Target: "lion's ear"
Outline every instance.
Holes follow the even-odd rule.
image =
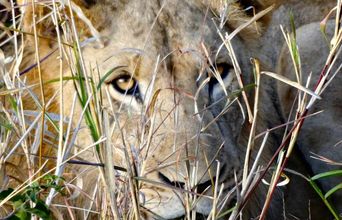
[[[238,1],[240,4],[248,7],[251,6],[261,9],[267,7],[271,5],[277,5],[284,1],[285,0],[238,0]]]
[[[116,10],[128,0],[72,0],[70,5],[68,4],[64,7],[58,7],[58,10],[61,10],[61,16],[58,16],[57,21],[54,20],[53,13],[53,8],[50,2],[39,1],[34,3],[34,11],[32,5],[32,0],[17,0],[22,12],[23,20],[23,30],[29,33],[33,33],[34,19],[35,18],[35,25],[37,32],[41,37],[41,41],[48,41],[52,44],[56,43],[56,38],[58,29],[60,34],[63,34],[63,25],[71,25],[71,16],[69,11],[72,11],[75,22],[76,29],[78,32],[78,37],[83,40],[92,36],[98,38],[99,38],[98,32],[100,31],[108,25],[108,19],[105,15],[110,11]],[[69,6],[72,10],[68,10]],[[25,38],[30,38],[30,35]]]
[[[263,15],[254,20],[258,22],[254,22],[250,25],[241,30],[240,35],[243,39],[250,40],[250,36],[254,36],[261,33],[261,28],[267,26],[270,19],[273,9],[279,5],[282,0],[237,0],[233,1],[219,0],[198,0],[202,6],[206,7],[212,10],[216,16],[225,16],[226,25],[230,28],[235,29],[247,23],[256,15],[261,12]]]
[[[80,6],[88,9],[94,6],[99,5],[110,5],[111,7],[118,8],[121,6],[126,4],[129,0],[71,0],[75,3]]]
[[[286,1],[284,0],[235,0],[231,1],[221,0],[197,0],[197,3],[200,3],[212,9],[217,12],[224,8],[226,4],[233,5],[238,5],[242,8],[240,9],[246,10],[246,13],[250,13],[248,12],[254,10],[249,10],[253,8],[256,13],[261,11],[272,5],[276,6],[282,4],[280,3]]]
[[[240,0],[238,1],[241,6],[241,8],[245,10],[249,15],[252,15],[266,9],[267,8],[273,5],[275,6],[279,4],[283,0]]]
[[[272,12],[272,8],[277,7],[281,2],[287,0],[194,0],[194,2],[197,6],[203,10],[209,9],[213,12],[214,16],[221,17],[220,21],[225,21],[224,26],[228,27],[232,29],[236,29],[246,24],[247,23],[251,24],[243,28],[239,33],[240,37],[248,42],[252,42],[251,40],[256,36],[262,33],[262,28],[268,26]],[[262,12],[263,16],[260,16],[259,12]],[[258,18],[253,17],[258,14]],[[255,20],[251,23],[250,23],[251,19]]]
[[[98,0],[82,0],[79,2],[83,5],[85,6],[83,7],[89,8],[99,3],[100,2],[102,1]]]

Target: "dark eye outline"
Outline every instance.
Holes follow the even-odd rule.
[[[112,80],[111,80],[109,84],[111,84],[115,90],[123,95],[127,95],[135,97],[139,102],[143,102],[142,101],[140,90],[137,82],[134,77],[127,73],[122,73],[124,74],[121,74]],[[122,89],[118,84],[119,80],[130,80],[133,82],[133,86],[127,90]]]

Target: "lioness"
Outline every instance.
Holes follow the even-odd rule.
[[[131,190],[132,207],[143,207],[127,215],[135,218],[158,219],[171,219],[184,217],[207,216],[229,218],[224,213],[236,203],[241,204],[240,194],[246,151],[249,141],[252,118],[249,114],[254,102],[253,69],[250,61],[252,57],[259,59],[263,70],[273,71],[291,79],[294,74],[293,64],[278,24],[287,24],[289,19],[288,12],[291,8],[297,27],[297,38],[303,66],[303,86],[309,73],[317,80],[327,58],[329,49],[320,32],[318,21],[322,20],[335,5],[336,1],[259,1],[151,0],[147,1],[125,0],[76,0],[71,3],[60,4],[20,3],[23,8],[25,33],[36,33],[37,37],[25,34],[23,61],[21,67],[28,85],[37,84],[41,75],[44,86],[43,92],[35,87],[35,94],[42,99],[42,93],[47,104],[52,97],[52,104],[46,106],[46,111],[71,116],[77,139],[72,150],[81,160],[94,161],[100,160],[126,169],[129,176],[126,180]],[[341,160],[341,152],[331,147],[340,141],[341,118],[340,73],[316,109],[329,109],[315,118],[307,120],[287,167],[291,171],[286,173],[290,181],[287,185],[277,187],[267,212],[267,219],[328,219],[331,214],[306,180],[293,173],[297,172],[306,176],[328,171],[327,165],[310,157],[310,150],[332,159]],[[261,79],[255,134],[259,134],[286,122],[296,91],[265,75]],[[119,181],[111,182],[115,177],[109,178],[114,169],[105,165],[105,169],[86,166],[69,166],[81,173],[82,193],[70,201],[75,206],[99,212],[104,203],[117,204]],[[242,208],[241,216],[244,220],[258,218],[264,205],[268,187],[267,183],[260,183]],[[260,159],[260,170],[255,170],[256,180],[281,143],[283,132],[281,128],[271,131]],[[253,10],[266,14],[258,22],[254,21],[233,36],[234,31],[244,26],[253,17]],[[261,143],[261,138],[253,140],[255,146],[249,164],[253,162]],[[321,183],[326,191],[342,179]],[[37,109],[30,98],[22,105],[27,109]],[[42,153],[49,156],[53,147],[46,144]],[[60,77],[68,78],[62,83],[47,83]],[[274,166],[263,179],[269,182]],[[334,204],[341,205],[341,200],[336,192]],[[112,211],[112,217],[121,217],[124,213]],[[76,211],[79,217],[87,217],[86,211]],[[111,195],[97,192],[104,186]],[[86,126],[92,123],[97,124],[95,131]],[[334,27],[329,25],[327,31],[330,37]],[[269,13],[262,11],[274,3]],[[91,89],[89,81],[94,81],[95,89]],[[83,86],[88,92],[88,96],[81,92]],[[73,141],[71,136],[59,141]],[[52,7],[60,13],[51,13]],[[93,213],[92,218],[102,217]],[[75,86],[79,92],[77,100]],[[84,116],[83,123],[77,123]],[[41,19],[49,14],[49,19]],[[94,122],[91,117],[99,119]]]

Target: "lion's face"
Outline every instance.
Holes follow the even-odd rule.
[[[85,66],[89,75],[92,74],[101,87],[103,108],[109,115],[110,129],[109,134],[114,151],[114,165],[125,167],[135,165],[140,180],[140,201],[143,206],[163,218],[174,218],[184,215],[186,203],[195,197],[193,209],[203,214],[209,214],[213,201],[213,185],[224,183],[224,189],[228,190],[235,186],[234,173],[238,175],[241,167],[237,143],[243,120],[243,102],[239,103],[239,89],[232,62],[224,45],[222,38],[229,29],[229,21],[220,28],[220,20],[215,17],[210,7],[199,2],[177,1],[169,1],[159,4],[164,1],[128,1],[112,6],[92,5],[88,11],[89,17],[100,17],[108,22],[101,24],[94,24],[102,27],[100,33],[104,44],[104,48],[98,48],[96,43],[87,44],[82,50]],[[247,58],[246,50],[240,38],[236,37],[231,41],[243,72],[247,72]],[[93,140],[85,128],[78,137],[78,146],[88,146]],[[131,159],[131,164],[127,164],[127,158]],[[70,90],[66,97],[75,90]],[[110,16],[110,21],[104,15]],[[83,30],[78,30],[81,35]],[[43,67],[51,68],[49,65]]]
[[[239,161],[236,143],[241,124],[241,114],[234,96],[229,96],[238,88],[233,67],[225,49],[218,50],[222,44],[218,31],[218,20],[212,20],[213,14],[203,6],[196,7],[183,1],[169,2],[165,6],[158,6],[154,3],[139,3],[132,1],[113,13],[114,16],[110,25],[101,32],[105,43],[105,48],[97,49],[90,45],[83,50],[86,64],[91,66],[93,71],[99,71],[103,80],[102,89],[105,98],[105,106],[109,111],[113,128],[112,141],[115,151],[115,164],[125,166],[123,149],[133,152],[138,174],[149,181],[142,181],[140,195],[142,205],[158,215],[167,218],[179,217],[185,213],[185,197],[196,197],[195,194],[213,195],[210,187],[215,181],[224,182],[226,190],[234,185],[234,171],[238,173]],[[197,211],[208,215],[213,200],[208,197],[202,197],[196,204]],[[245,56],[244,49],[237,39],[234,45],[240,47],[236,51],[238,57]],[[225,88],[215,79],[214,74],[220,74]],[[194,191],[192,195],[182,190]],[[181,190],[171,188],[178,186]],[[227,94],[223,93],[226,88]]]

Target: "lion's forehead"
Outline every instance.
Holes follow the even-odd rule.
[[[84,47],[84,56],[86,60],[94,65],[98,65],[101,71],[104,75],[108,70],[117,66],[135,66],[134,59],[137,55],[144,57],[143,62],[141,67],[147,72],[155,69],[158,61],[162,61],[166,62],[170,73],[174,72],[174,68],[200,68],[205,55],[203,51],[204,47],[210,52],[216,51],[219,46],[222,42],[218,35],[213,22],[207,14],[194,5],[190,5],[184,1],[168,1],[164,4],[156,4],[152,3],[144,4],[130,2],[122,11],[113,13],[111,24],[104,28],[101,32],[101,37],[106,47],[99,49],[93,43]],[[188,74],[198,74],[193,72],[188,70]],[[180,79],[187,76],[177,75]],[[141,76],[145,79],[149,74]]]

